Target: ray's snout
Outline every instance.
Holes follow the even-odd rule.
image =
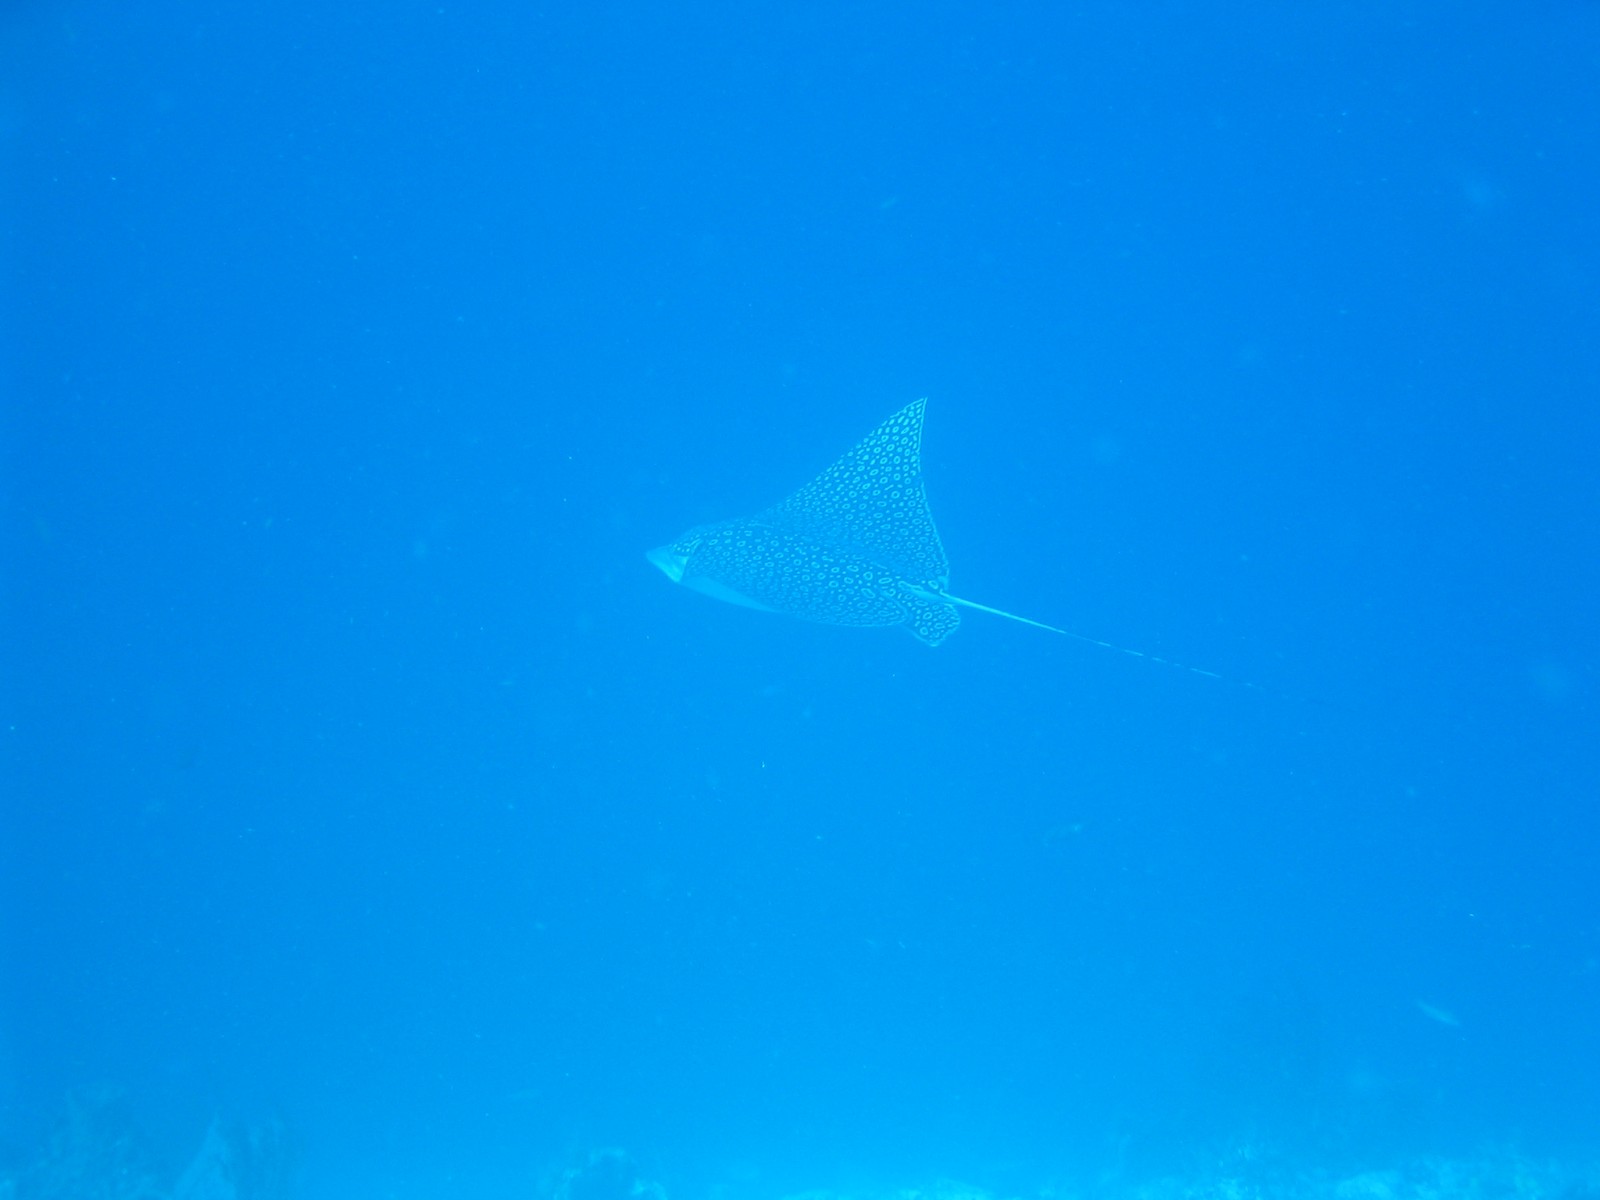
[[[646,554],[647,559],[658,568],[672,581],[676,583],[681,582],[688,556],[676,551],[675,547],[670,544],[650,549]]]

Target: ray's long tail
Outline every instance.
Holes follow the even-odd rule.
[[[1230,678],[1211,671],[1112,643],[1086,635],[1046,624],[1020,615],[955,596],[945,592],[931,593],[945,602],[999,616],[1101,648],[1257,691],[1265,691],[1257,684]]]

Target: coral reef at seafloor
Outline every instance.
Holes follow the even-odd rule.
[[[162,1160],[143,1135],[122,1092],[114,1087],[83,1088],[69,1095],[63,1112],[38,1150],[11,1169],[0,1169],[0,1200],[289,1200],[293,1192],[294,1159],[281,1124],[274,1122],[251,1125],[212,1120],[196,1152],[176,1167]]]

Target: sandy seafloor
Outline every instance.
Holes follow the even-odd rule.
[[[375,1200],[448,1200],[891,1200],[1600,1200],[1600,1162],[1575,1163],[1525,1155],[1512,1146],[1493,1146],[1467,1157],[1429,1157],[1337,1169],[1276,1154],[1270,1147],[1243,1141],[1182,1172],[1142,1178],[1114,1169],[1042,1181],[1030,1187],[991,1188],[949,1178],[862,1187],[827,1178],[827,1169],[819,1164],[817,1186],[803,1191],[763,1190],[760,1170],[746,1165],[727,1173],[727,1181],[682,1193],[618,1147],[592,1150],[562,1162],[493,1168],[478,1162],[431,1170],[423,1178],[386,1163],[346,1163],[320,1172],[301,1160],[293,1134],[277,1122],[250,1124],[217,1119],[204,1131],[191,1157],[163,1156],[144,1135],[122,1092],[108,1087],[81,1091],[70,1098],[45,1142],[22,1154],[11,1150],[0,1174],[0,1200],[292,1200],[299,1197],[371,1197]]]

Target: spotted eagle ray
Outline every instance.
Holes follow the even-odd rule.
[[[938,646],[960,626],[959,608],[978,610],[1136,657],[1167,661],[953,595],[948,590],[949,565],[925,492],[920,457],[926,398],[905,405],[812,481],[781,502],[749,517],[696,527],[646,556],[672,580],[720,600],[833,625],[864,627],[902,626],[926,645]]]

